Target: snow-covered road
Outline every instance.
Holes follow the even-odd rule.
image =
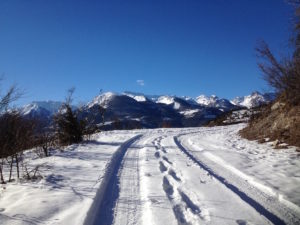
[[[104,215],[100,211],[93,222],[89,220],[89,224],[190,224],[299,224],[299,206],[285,199],[279,194],[250,176],[242,172],[210,151],[197,151],[190,140],[201,135],[201,131],[193,129],[187,130],[157,130],[146,132],[128,147],[117,173],[114,174],[114,187],[118,187],[117,192],[110,202],[110,210],[105,212],[110,215]]]
[[[115,131],[97,136],[97,140],[100,144],[97,151],[101,151],[101,144],[117,143],[104,164],[106,169],[101,170],[101,181],[96,192],[90,195],[94,201],[88,201],[83,198],[87,203],[81,211],[79,220],[41,220],[41,224],[82,224],[119,225],[130,224],[134,225],[199,224],[236,224],[240,225],[249,224],[300,224],[299,192],[300,182],[300,174],[299,153],[293,148],[286,150],[273,150],[269,144],[260,144],[241,139],[236,132],[244,125],[235,125],[226,127],[206,128],[163,129],[132,131]],[[96,176],[94,169],[88,177]],[[80,206],[80,200],[72,203]],[[12,224],[8,218],[4,224]],[[3,215],[5,211],[0,213],[0,221]],[[76,215],[75,211],[69,215]],[[16,224],[29,224],[25,222]],[[0,197],[0,209],[2,200]]]

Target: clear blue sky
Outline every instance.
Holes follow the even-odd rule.
[[[265,82],[261,80],[255,56],[254,47],[259,39],[264,39],[278,53],[287,51],[287,42],[292,30],[293,8],[283,0],[140,0],[134,1],[68,0],[0,0],[0,74],[4,74],[6,79],[2,86],[5,90],[9,84],[16,83],[27,92],[21,103],[25,103],[34,100],[62,100],[68,87],[76,86],[76,101],[89,101],[101,90],[121,92],[125,90],[150,94],[164,94],[185,95],[193,97],[202,94],[215,94],[221,97],[231,98],[237,96],[250,94],[254,90],[268,90]]]

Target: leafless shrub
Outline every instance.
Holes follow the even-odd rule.
[[[291,145],[300,146],[300,1],[296,0],[290,1],[296,8],[295,33],[295,38],[293,39],[294,49],[293,55],[290,57],[284,57],[279,60],[273,54],[268,46],[265,42],[261,42],[256,49],[257,54],[260,60],[258,65],[263,74],[263,77],[272,88],[276,91],[277,95],[276,103],[265,106],[261,109],[260,113],[253,115],[247,127],[240,131],[241,136],[246,138],[256,140],[268,138],[270,140],[287,143]]]
[[[300,58],[296,56],[291,59],[285,58],[281,60],[281,62],[278,61],[273,54],[266,43],[262,41],[256,49],[257,54],[260,59],[263,59],[257,64],[263,73],[263,79],[272,87],[273,87],[279,97],[284,102],[291,103],[291,105],[300,104]]]
[[[13,167],[15,165],[17,172],[17,178],[20,178],[20,163],[22,163],[24,150],[33,147],[34,139],[34,131],[35,125],[32,120],[26,119],[17,112],[13,111],[14,112],[6,112],[0,116],[0,157],[2,161],[0,172],[1,174],[1,182],[4,183],[3,169],[3,165],[5,160],[9,163],[9,181],[13,180],[12,179],[12,175]]]
[[[41,166],[42,165],[38,165],[33,168],[34,169],[29,170],[26,164],[23,164],[24,175],[27,180],[31,180],[34,179],[34,180],[42,177],[42,175],[40,173],[39,169]]]
[[[294,48],[294,52],[292,57],[284,57],[280,60],[276,59],[274,55],[267,44],[263,41],[260,42],[256,49],[257,55],[260,60],[258,65],[262,72],[264,80],[276,91],[280,100],[289,104],[294,105],[300,105],[300,0],[290,0],[289,2],[294,5],[296,13],[295,24],[295,32],[293,40]]]
[[[36,154],[40,157],[46,157],[50,156],[50,150],[55,147],[56,142],[55,137],[53,133],[49,131],[41,131],[41,133],[36,136],[35,145],[36,151],[35,149]]]

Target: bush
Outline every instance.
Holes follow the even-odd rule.
[[[296,53],[298,50],[297,48],[295,51],[294,57],[290,59],[284,57],[280,62],[276,59],[266,43],[262,41],[256,49],[259,58],[264,60],[257,64],[263,73],[263,79],[266,80],[269,85],[274,88],[274,89],[277,94],[279,99],[283,102],[293,105],[300,105],[300,59]]]
[[[56,131],[56,135],[60,145],[63,146],[69,145],[74,143],[78,143],[82,141],[83,137],[84,123],[79,121],[77,117],[73,111],[71,105],[72,100],[72,96],[76,88],[72,88],[68,90],[68,94],[65,102],[62,106],[59,112],[54,116],[54,120]]]
[[[82,141],[83,131],[82,133],[83,128],[78,120],[76,116],[73,112],[71,106],[68,104],[64,104],[62,108],[58,114],[54,117],[54,119],[56,126],[56,134],[59,142],[61,146],[69,145],[74,143],[78,143]]]
[[[258,65],[263,74],[263,77],[267,82],[277,93],[277,98],[275,102],[263,108],[261,113],[255,115],[251,118],[247,127],[240,131],[240,134],[244,137],[250,139],[257,139],[262,140],[266,138],[272,140],[276,140],[276,143],[283,142],[300,147],[300,22],[299,18],[300,14],[300,1],[293,1],[297,8],[296,13],[297,17],[295,26],[296,28],[294,43],[294,52],[292,56],[283,58],[280,61],[276,59],[266,43],[262,42],[260,44],[256,49],[256,50],[261,60]]]
[[[5,158],[8,162],[9,160],[10,167],[9,178],[10,182],[12,178],[12,173],[13,165],[15,165],[17,170],[17,177],[20,178],[20,163],[22,163],[23,155],[23,150],[33,147],[35,130],[35,125],[33,121],[25,118],[21,116],[18,112],[14,111],[15,112],[6,112],[0,116],[0,156],[1,160],[0,171],[0,178],[2,183],[6,182],[5,181],[3,175],[3,167]]]
[[[294,0],[290,2],[296,7],[295,32],[295,37],[293,38],[294,50],[292,57],[283,57],[279,62],[276,58],[266,43],[262,41],[256,49],[257,54],[260,59],[263,59],[257,64],[263,73],[263,77],[271,87],[273,87],[281,101],[293,105],[300,105],[300,0]]]

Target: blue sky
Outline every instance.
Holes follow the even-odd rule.
[[[250,94],[253,90],[268,91],[268,87],[260,77],[254,48],[259,39],[264,39],[276,53],[286,52],[288,48],[288,39],[292,29],[293,9],[283,0],[161,0],[111,1],[75,0],[0,0],[0,73],[6,77],[2,89],[15,82],[26,91],[25,97],[21,99],[20,104],[36,100],[63,100],[68,87],[76,86],[75,101],[89,101],[102,90],[120,92],[125,91],[142,92],[148,94],[163,94],[184,95],[195,97],[201,94],[212,95],[229,98]]]

